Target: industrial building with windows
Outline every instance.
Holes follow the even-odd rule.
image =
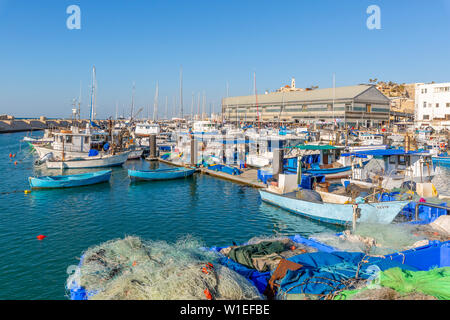
[[[275,92],[257,95],[223,98],[222,103],[223,118],[228,122],[267,122],[299,123],[334,122],[341,126],[356,126],[379,127],[388,123],[390,115],[390,100],[373,85],[358,85],[352,86],[321,89],[299,89],[287,86]]]

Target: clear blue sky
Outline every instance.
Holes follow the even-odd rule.
[[[163,0],[82,0],[0,0],[0,114],[11,114],[17,117],[35,116],[70,117],[72,99],[79,95],[79,86],[82,81],[82,116],[88,116],[88,97],[92,65],[97,67],[98,93],[98,118],[115,115],[115,105],[118,100],[120,115],[125,105],[127,116],[131,104],[132,82],[136,82],[136,107],[153,107],[156,81],[159,81],[160,115],[164,113],[165,96],[169,97],[169,107],[173,108],[173,98],[179,96],[179,70],[183,66],[183,85],[185,113],[190,112],[192,92],[206,92],[208,104],[214,103],[217,111],[229,83],[229,95],[247,95],[253,92],[253,72],[256,72],[258,92],[271,91],[289,83],[292,76],[296,77],[297,87],[317,85],[321,88],[332,87],[332,74],[336,73],[336,85],[341,86],[367,83],[369,78],[402,82],[450,82],[450,0],[370,0],[314,0],[239,0],[173,1]],[[81,7],[81,30],[68,30],[66,26],[66,9],[71,3]],[[366,8],[375,3],[381,8],[381,30],[368,30]]]

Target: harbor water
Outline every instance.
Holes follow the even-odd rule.
[[[25,195],[24,190],[29,189],[28,176],[59,175],[62,171],[35,168],[33,164],[35,159],[29,146],[21,140],[27,133],[0,134],[0,237],[1,241],[0,260],[0,299],[66,299],[65,283],[71,267],[78,264],[81,253],[89,247],[116,238],[133,235],[148,239],[172,242],[181,237],[191,235],[202,240],[208,246],[242,243],[256,236],[292,235],[299,234],[306,236],[321,232],[336,232],[344,229],[312,221],[261,202],[257,189],[234,183],[198,173],[189,178],[169,181],[131,183],[126,168],[146,169],[165,165],[143,161],[129,161],[122,167],[114,168],[110,183],[78,188],[35,191]],[[47,236],[42,242],[35,238],[40,234]],[[9,153],[17,155],[10,160]],[[70,170],[70,174],[82,171]]]

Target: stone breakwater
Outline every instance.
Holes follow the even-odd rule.
[[[28,131],[43,130],[53,128],[69,128],[73,125],[84,127],[88,124],[89,120],[68,120],[60,119],[62,120],[52,119],[41,120],[37,119],[11,119],[9,120],[0,120],[0,134],[2,133],[21,132]],[[99,125],[107,124],[107,120],[96,120],[95,123]]]

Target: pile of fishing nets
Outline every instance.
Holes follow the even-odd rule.
[[[261,295],[244,277],[229,269],[217,263],[219,257],[217,253],[202,248],[202,243],[190,237],[179,240],[173,245],[163,241],[144,241],[137,237],[129,236],[123,239],[112,240],[97,246],[88,249],[82,256],[78,270],[68,280],[68,289],[79,287],[83,288],[88,294],[88,299],[115,300],[172,300],[223,299],[240,300],[261,299]]]
[[[417,271],[403,270],[399,268],[392,268],[379,273],[378,277],[369,285],[361,289],[342,291],[333,298],[339,300],[437,300],[450,300],[450,267],[446,267],[425,271]]]
[[[373,255],[384,255],[419,247],[428,244],[428,239],[426,234],[420,232],[420,227],[415,225],[397,224],[380,224],[360,223],[353,234],[348,230],[337,236],[331,233],[321,233],[314,236],[314,239],[333,247],[343,251],[356,252],[361,252]]]

